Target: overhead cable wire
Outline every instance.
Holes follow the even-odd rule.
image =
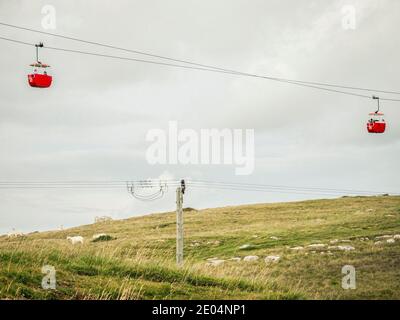
[[[376,193],[386,193],[384,192],[363,190],[345,189],[330,188],[312,187],[301,187],[297,186],[277,185],[254,184],[246,183],[223,182],[219,181],[197,180],[187,180],[187,184],[203,184],[213,186],[211,185],[233,186],[261,188],[289,189],[295,189],[293,190],[299,189],[304,190],[319,191],[323,190],[335,192],[364,193],[369,193],[367,194]]]
[[[249,76],[260,77],[271,80],[292,83],[300,83],[310,85],[333,87],[344,89],[356,90],[400,95],[400,92],[367,88],[363,88],[354,86],[349,86],[327,83],[319,82],[305,81],[275,77],[258,75],[225,68],[191,61],[187,60],[179,59],[153,53],[130,49],[88,40],[81,39],[74,37],[48,32],[1,22],[0,25],[8,27],[50,36],[69,40],[116,50],[157,58],[176,62],[183,63],[208,69],[212,69]]]
[[[312,85],[307,84],[296,81],[281,79],[274,78],[250,74],[235,72],[206,68],[191,66],[155,61],[133,58],[112,55],[85,51],[63,48],[55,47],[45,46],[42,48],[58,51],[73,53],[92,56],[137,62],[172,67],[202,71],[234,75],[239,76],[251,77],[265,79],[294,85],[304,87],[320,90],[333,93],[337,93],[347,95],[354,96],[362,98],[371,99],[372,97],[367,95],[359,94],[352,92],[344,91]],[[33,46],[35,44],[4,37],[0,37],[0,40],[3,40],[26,45]],[[381,97],[380,100],[385,101],[400,102],[400,99],[385,98]]]
[[[323,192],[345,194],[385,194],[387,193],[400,195],[400,193],[396,193],[384,191],[368,191],[364,190],[344,189],[323,188],[309,187],[280,186],[272,185],[253,184],[239,183],[210,182],[201,183],[189,180],[188,179],[187,183],[190,187],[194,187],[199,186],[203,187],[230,188],[239,188],[253,190],[282,190],[289,191],[291,190],[296,191]]]
[[[63,181],[59,180],[45,181],[0,181],[0,186],[7,187],[17,186],[21,187],[40,186],[50,186],[54,187],[61,186],[77,187],[88,186],[114,186],[118,187],[122,186],[126,186],[127,183],[138,187],[146,188],[163,185],[180,185],[180,180],[166,179],[159,180],[155,179],[149,180],[98,180],[94,181],[86,180],[69,180]],[[381,191],[356,190],[352,189],[324,188],[320,187],[305,187],[281,185],[272,185],[248,183],[229,182],[202,180],[194,180],[188,179],[186,181],[188,185],[206,185],[211,186],[215,185],[230,186],[237,186],[251,188],[266,188],[304,190],[311,190],[318,191],[323,190],[337,192],[370,193],[385,193]]]
[[[312,195],[335,196],[353,195],[355,196],[359,194],[355,193],[336,193],[332,192],[312,191],[307,191],[283,190],[272,189],[258,188],[253,188],[237,187],[221,186],[189,185],[190,189],[194,188],[207,189],[207,190],[214,189],[226,191],[244,191],[255,192],[268,193],[289,194],[293,194]],[[372,195],[376,195],[374,194],[363,194],[363,196]]]
[[[189,188],[198,188],[215,189],[232,190],[253,191],[268,192],[272,192],[284,194],[289,194],[293,193],[298,194],[318,194],[341,195],[355,195],[366,196],[371,195],[386,194],[390,193],[384,192],[370,192],[366,193],[338,191],[320,190],[295,189],[289,189],[267,188],[256,187],[234,186],[212,185],[203,185],[189,184]],[[400,194],[391,193],[391,195],[400,195]]]
[[[59,180],[38,180],[32,181],[26,180],[14,181],[6,180],[0,181],[0,185],[3,184],[124,184],[128,182],[131,183],[149,183],[169,182],[174,182],[178,183],[180,180],[164,179],[159,180],[155,179],[148,180],[142,179],[144,180],[63,180],[65,181]]]
[[[0,181],[0,189],[103,189],[128,188],[139,190],[152,189],[156,189],[180,186],[180,180],[156,180],[144,180],[128,181],[130,180],[100,181],[56,181],[46,182],[40,181],[22,182]],[[368,195],[385,194],[389,192],[346,189],[341,189],[314,187],[306,187],[258,184],[240,183],[224,182],[201,180],[192,180],[188,179],[185,184],[190,188],[203,188],[229,190],[258,191],[284,193],[319,194],[340,195],[345,195],[349,194],[356,195]],[[389,193],[395,195],[400,193]]]
[[[299,194],[322,195],[327,195],[336,196],[345,194],[347,195],[349,193],[339,193],[316,191],[306,191],[284,190],[271,189],[259,188],[252,188],[228,186],[218,186],[196,185],[189,185],[188,188],[201,189],[206,189],[208,190],[213,189],[227,191],[231,190],[236,191],[242,191],[261,192],[268,193],[291,194]],[[6,189],[17,190],[42,190],[53,189],[76,190],[88,189],[95,190],[123,189],[126,187],[122,185],[120,186],[69,186],[62,185],[64,186],[1,186],[0,190]],[[139,198],[136,194],[135,196]]]

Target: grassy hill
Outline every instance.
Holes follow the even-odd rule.
[[[400,239],[394,242],[375,238],[380,236],[400,234],[400,197],[381,196],[377,197],[356,197],[288,203],[248,205],[185,212],[185,265],[179,269],[175,265],[175,213],[155,214],[131,219],[92,224],[67,230],[38,233],[16,238],[0,237],[0,298],[5,299],[383,299],[400,299]],[[57,279],[57,290],[45,290],[41,288],[42,273],[41,269],[43,265],[55,266]],[[356,269],[357,289],[344,291],[341,286],[343,275],[340,271],[344,265],[353,265]],[[112,236],[114,240],[91,242],[92,235],[104,232]],[[66,236],[80,235],[85,237],[85,244],[73,245],[67,241]],[[233,257],[240,258],[251,255],[261,257],[257,262],[229,261]],[[280,256],[279,262],[265,263],[264,258],[270,255]],[[210,265],[209,258],[226,260],[219,265]],[[350,251],[341,250],[336,246],[350,246],[355,249]],[[306,247],[312,244],[326,244],[324,247]],[[291,249],[300,246],[304,249]]]

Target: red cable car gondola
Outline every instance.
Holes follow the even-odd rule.
[[[367,129],[369,133],[375,133],[379,134],[380,133],[384,133],[386,129],[386,123],[384,119],[384,115],[380,110],[380,106],[379,97],[373,96],[373,99],[376,99],[378,102],[378,110],[369,114],[370,118],[368,121],[367,125]]]
[[[43,88],[47,88],[51,86],[52,82],[52,76],[48,75],[46,69],[50,67],[49,65],[41,63],[39,60],[38,53],[38,49],[39,47],[43,47],[43,43],[39,43],[41,44],[35,45],[36,49],[36,58],[37,58],[35,63],[30,64],[34,69],[33,73],[28,75],[28,82],[31,87]]]
[[[384,115],[383,113],[379,112],[369,113],[370,117],[370,119],[367,124],[367,129],[369,133],[384,133],[386,128],[386,123],[383,117]]]

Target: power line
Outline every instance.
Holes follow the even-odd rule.
[[[168,179],[144,179],[142,180],[46,180],[26,180],[12,181],[8,180],[0,181],[0,185],[5,184],[5,185],[10,184],[23,184],[21,185],[28,184],[65,184],[69,185],[82,184],[93,184],[97,185],[112,184],[126,184],[127,182],[132,183],[147,183],[151,184],[152,183],[167,182],[178,183],[180,180]]]
[[[168,63],[163,62],[140,59],[117,56],[105,54],[89,52],[85,51],[68,49],[64,48],[52,47],[45,46],[44,48],[52,50],[60,51],[79,54],[101,57],[114,59],[131,61],[165,66],[204,71],[234,75],[238,76],[242,76],[258,78],[270,80],[305,87],[334,93],[338,93],[362,98],[371,99],[371,96],[333,89],[312,85],[305,84],[298,81],[294,81],[281,79],[277,79],[264,76],[220,70],[216,69],[212,69]],[[0,38],[2,40],[8,41],[25,45],[34,46],[34,44],[22,41],[1,37]],[[387,101],[400,102],[400,99],[381,98],[379,99],[383,101]]]
[[[6,180],[0,181],[0,186],[33,186],[48,185],[55,186],[60,185],[75,186],[124,186],[128,183],[131,184],[140,185],[144,187],[162,184],[179,184],[181,180],[175,179],[144,179],[140,180],[20,180],[16,181]],[[217,185],[232,186],[260,187],[271,188],[300,189],[320,190],[356,192],[363,193],[375,193],[378,191],[372,191],[349,189],[328,188],[314,187],[286,186],[288,185],[272,185],[248,183],[215,181],[186,179],[187,182],[191,184]]]
[[[220,185],[212,184],[194,184],[191,182],[189,182],[189,188],[200,188],[215,189],[230,190],[253,191],[265,192],[269,193],[269,192],[285,194],[307,194],[330,195],[367,195],[386,194],[389,192],[367,191],[347,190],[315,188],[315,189],[310,188],[294,187],[262,186],[255,185],[249,186],[238,184],[234,185],[224,184]],[[389,193],[395,195],[400,195],[399,193]]]
[[[89,181],[80,180],[75,181],[0,181],[0,189],[119,189],[128,187],[128,191],[138,198],[148,199],[152,200],[164,194],[169,187],[176,187],[180,185],[180,180],[160,180],[125,180]],[[368,195],[385,194],[389,192],[347,189],[312,187],[255,184],[227,182],[200,180],[186,180],[188,188],[202,188],[220,190],[230,190],[259,192],[289,194],[303,194],[326,195]],[[150,194],[142,194],[138,191],[147,189],[153,192]],[[393,195],[400,195],[399,193],[389,193]]]
[[[267,193],[290,194],[313,195],[332,196],[347,195],[351,195],[348,193],[339,193],[316,191],[311,192],[307,191],[303,191],[299,190],[299,191],[292,190],[288,191],[284,190],[269,189],[257,188],[252,188],[234,187],[214,186],[210,186],[188,185],[191,187],[189,188],[211,189],[235,191],[245,191],[256,192]],[[365,196],[368,194],[362,194]],[[367,195],[371,195],[373,194],[369,194]]]
[[[243,72],[211,65],[180,59],[169,57],[162,55],[141,51],[129,49],[113,45],[87,40],[77,38],[54,33],[47,32],[34,29],[1,22],[0,25],[21,30],[42,34],[49,36],[56,37],[87,44],[94,45],[111,49],[147,56],[191,65],[203,68],[217,70],[240,75],[262,78],[270,80],[301,84],[321,86],[363,91],[376,92],[388,94],[395,94],[399,96],[400,92],[358,87],[341,85],[328,83],[305,81],[260,75]],[[391,101],[396,101],[398,100],[388,99]]]
[[[197,180],[188,180],[190,184],[203,184],[211,186],[231,186],[236,187],[238,186],[242,187],[255,188],[265,188],[295,190],[326,191],[333,192],[337,192],[344,193],[342,192],[355,193],[364,193],[369,194],[384,193],[386,192],[372,191],[363,190],[347,189],[328,188],[314,187],[304,187],[294,186],[276,185],[254,184],[244,183],[222,182],[217,181]]]

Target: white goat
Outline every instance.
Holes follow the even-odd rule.
[[[79,243],[83,244],[84,240],[85,239],[81,236],[74,236],[72,237],[68,236],[67,239],[69,241],[74,245],[78,243]]]

